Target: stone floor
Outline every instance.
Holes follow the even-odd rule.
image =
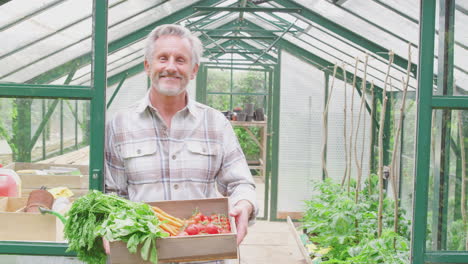
[[[283,222],[257,221],[253,226],[249,228],[249,232],[240,247],[240,264],[304,264],[306,263],[297,245],[294,237],[289,228],[288,224]]]

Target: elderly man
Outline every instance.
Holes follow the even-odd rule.
[[[187,93],[187,84],[197,75],[202,49],[201,42],[184,27],[176,25],[163,25],[156,28],[149,34],[145,54],[144,68],[151,81],[151,88],[145,97],[128,108],[118,113],[107,123],[105,152],[106,164],[106,176],[105,183],[107,192],[115,192],[134,201],[148,201],[194,199],[217,197],[219,193],[230,197],[231,207],[230,215],[235,217],[238,235],[237,240],[239,245],[247,233],[248,221],[254,219],[257,211],[255,185],[244,156],[232,127],[223,114],[214,109],[191,100]]]

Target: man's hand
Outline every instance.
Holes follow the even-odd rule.
[[[106,254],[109,255],[110,255],[110,245],[108,240],[106,240],[103,236],[102,240],[104,249]]]
[[[236,225],[237,231],[237,244],[239,245],[247,234],[248,223],[250,215],[252,214],[253,208],[252,204],[246,200],[241,200],[230,210],[229,215],[235,218]]]

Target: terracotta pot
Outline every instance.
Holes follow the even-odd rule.
[[[48,208],[46,209],[51,209],[53,205],[54,199],[53,195],[47,191],[42,189],[38,190],[35,190],[30,193],[28,199],[25,210],[25,212],[39,213],[39,207]]]

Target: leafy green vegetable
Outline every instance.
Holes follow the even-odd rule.
[[[400,226],[397,234],[393,230],[393,201],[385,197],[384,202],[384,228],[381,238],[377,237],[377,217],[378,197],[377,190],[372,195],[368,191],[368,186],[363,188],[358,202],[356,204],[354,191],[349,192],[328,178],[324,181],[313,183],[313,187],[317,192],[310,200],[306,201],[306,211],[303,218],[303,228],[307,230],[308,240],[305,244],[312,243],[321,248],[330,248],[331,250],[322,256],[313,254],[318,263],[336,264],[341,263],[352,264],[356,263],[367,264],[385,263],[390,264],[404,264],[409,263],[409,232],[410,222],[404,216],[404,211],[402,211],[399,220]],[[376,190],[377,181],[376,176],[372,174],[370,183],[371,189]]]
[[[114,195],[107,195],[97,191],[92,191],[86,195],[81,197],[74,202],[71,208],[67,213],[68,218],[64,228],[64,234],[69,243],[68,251],[75,251],[79,259],[85,262],[95,264],[105,264],[107,257],[103,247],[101,235],[110,241],[121,240],[127,243],[127,246],[130,252],[135,253],[138,247],[142,242],[147,249],[142,253],[142,257],[146,260],[148,259],[148,251],[151,246],[151,252],[150,261],[157,264],[157,255],[155,245],[155,238],[167,236],[159,227],[159,220],[154,215],[149,205],[142,203],[132,202]]]
[[[140,208],[135,208],[122,210],[110,213],[108,217],[96,231],[98,235],[102,236],[109,241],[117,241],[119,240],[127,243],[127,247],[131,253],[136,253],[139,245],[142,244],[141,251],[141,257],[145,260],[149,260],[153,263],[157,264],[156,238],[165,237],[170,235],[159,227],[159,220],[154,215],[151,208],[147,204],[143,204]]]

